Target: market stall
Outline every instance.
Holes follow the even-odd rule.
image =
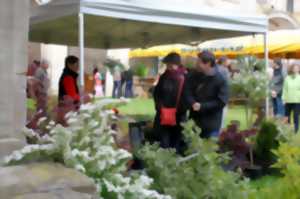
[[[151,46],[161,44],[182,43],[194,41],[205,40],[251,34],[257,33],[266,35],[268,24],[268,19],[264,16],[250,16],[220,11],[208,7],[192,4],[172,3],[172,1],[122,0],[54,0],[46,5],[32,8],[31,24],[30,31],[30,41],[46,43],[61,44],[80,47],[80,85],[84,87],[84,47],[99,48],[111,49],[109,48],[138,47]]]

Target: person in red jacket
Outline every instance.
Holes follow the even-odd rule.
[[[75,104],[79,104],[80,100],[80,96],[78,87],[77,82],[79,66],[79,59],[75,56],[68,56],[65,60],[65,67],[59,81],[59,101],[60,103],[67,99],[72,99],[74,103]]]

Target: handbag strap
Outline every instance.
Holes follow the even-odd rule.
[[[179,87],[176,100],[176,107],[177,109],[180,101],[180,98],[182,93],[184,82],[185,79],[183,75],[181,75],[177,78],[179,81]]]

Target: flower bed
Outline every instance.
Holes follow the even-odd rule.
[[[169,196],[160,194],[154,190],[149,189],[153,180],[146,175],[137,173],[129,175],[127,171],[127,162],[131,159],[132,155],[128,152],[122,149],[117,148],[114,139],[116,132],[111,128],[116,119],[113,112],[105,109],[106,106],[121,102],[117,100],[102,100],[91,104],[82,105],[79,112],[71,112],[66,115],[67,123],[65,127],[52,121],[48,123],[45,119],[40,120],[40,125],[45,125],[49,132],[43,136],[29,129],[25,130],[26,135],[37,143],[28,145],[21,150],[13,152],[10,156],[6,157],[5,161],[9,165],[39,161],[47,161],[60,162],[67,166],[75,169],[94,179],[98,190],[100,198],[107,198],[112,199],[116,198],[163,199],[169,199]]]
[[[40,161],[48,161],[59,162],[68,167],[74,168],[92,178],[97,185],[99,196],[106,199],[122,198],[127,199],[154,199],[158,198],[165,199],[191,199],[206,199],[257,198],[267,199],[286,198],[297,199],[300,194],[300,163],[300,134],[294,134],[291,128],[279,121],[268,121],[255,130],[245,131],[240,134],[238,129],[228,129],[221,137],[221,141],[213,139],[207,140],[199,138],[199,130],[192,121],[186,123],[184,133],[187,149],[184,157],[176,154],[175,150],[159,148],[156,144],[147,144],[136,152],[144,163],[145,169],[139,172],[133,171],[128,172],[128,161],[132,159],[132,154],[125,150],[117,147],[116,138],[117,128],[112,128],[119,118],[110,109],[122,101],[106,99],[90,104],[83,105],[78,112],[71,112],[67,114],[67,127],[45,119],[40,120],[39,124],[48,130],[49,134],[39,134],[30,129],[25,130],[26,135],[31,139],[33,144],[25,146],[21,151],[16,151],[6,158],[6,163],[10,165]],[[257,159],[271,160],[265,165],[269,168],[275,168],[281,173],[273,183],[266,183],[261,187],[251,186],[251,180],[243,175],[240,171],[246,169],[239,165],[234,169],[228,171],[223,168],[236,156],[251,161],[247,151],[253,148],[253,164],[260,164]]]

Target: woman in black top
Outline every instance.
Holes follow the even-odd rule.
[[[183,105],[182,98],[182,90],[179,86],[183,86],[184,80],[184,75],[180,67],[181,63],[180,56],[176,53],[171,53],[165,57],[163,61],[167,66],[166,70],[161,76],[158,83],[154,89],[154,93],[153,95],[155,103],[156,113],[154,125],[154,130],[158,137],[161,147],[166,148],[175,148],[178,153],[182,153],[183,147],[183,140],[181,132],[182,130],[180,123],[185,120],[185,116],[186,110]],[[173,108],[177,107],[176,118],[176,125],[172,126],[166,125],[161,124],[161,107]]]

